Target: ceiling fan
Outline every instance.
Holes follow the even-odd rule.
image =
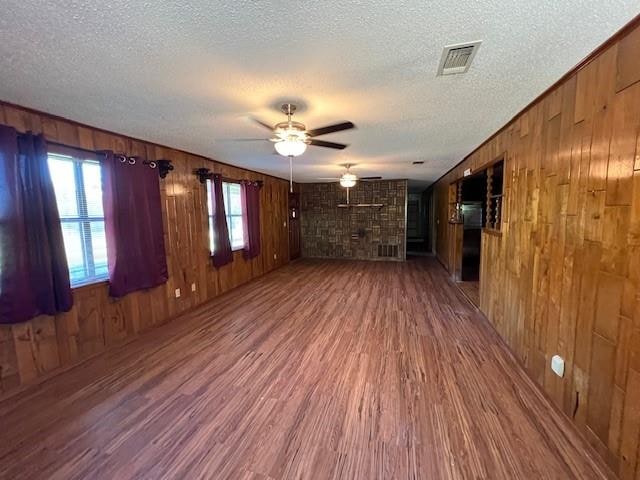
[[[322,177],[318,180],[326,180],[335,181],[339,182],[341,186],[348,189],[354,187],[358,181],[370,181],[381,180],[382,178],[381,176],[359,177],[355,174],[350,171],[350,168],[355,165],[347,163],[342,165],[346,168],[346,171],[338,178]]]
[[[293,121],[292,117],[298,107],[295,104],[287,103],[281,106],[281,110],[288,117],[287,121],[278,123],[273,127],[255,118],[251,119],[258,124],[272,131],[273,136],[267,140],[274,142],[275,149],[281,156],[298,156],[305,152],[308,145],[336,149],[340,150],[345,149],[348,145],[340,143],[331,142],[320,140],[313,138],[320,136],[341,131],[356,128],[352,122],[344,122],[315,129],[307,129],[305,125],[299,122]]]
[[[303,154],[306,150],[308,145],[341,150],[345,149],[348,145],[340,143],[330,142],[316,139],[315,137],[355,128],[355,125],[349,121],[331,125],[315,129],[307,129],[303,123],[297,122],[291,119],[297,108],[296,104],[286,103],[281,106],[282,111],[287,117],[287,121],[278,123],[273,127],[255,118],[251,119],[256,123],[272,131],[272,137],[266,140],[273,142],[275,149],[278,154],[289,158],[290,174],[290,187],[292,192],[292,158]]]
[[[383,178],[380,176],[362,177],[358,177],[353,173],[349,170],[354,164],[347,163],[342,165],[347,170],[338,178],[319,178],[319,180],[326,180],[337,181],[340,185],[346,189],[346,204],[343,205],[349,206],[350,202],[349,193],[351,188],[355,186],[358,181],[371,181],[380,180]]]

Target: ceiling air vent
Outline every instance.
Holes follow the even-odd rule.
[[[481,41],[451,45],[445,47],[443,51],[439,66],[437,75],[443,75],[458,74],[467,72],[479,48]]]

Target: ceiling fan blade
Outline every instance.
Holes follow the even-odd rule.
[[[273,126],[270,125],[254,117],[249,117],[253,122],[264,127],[271,131],[273,131]]]
[[[346,144],[342,144],[338,143],[330,142],[319,140],[312,139],[309,141],[309,145],[337,149],[342,150],[346,148],[347,146]]]
[[[324,180],[339,181],[340,179],[341,178],[329,177],[318,177],[317,180]]]
[[[344,122],[337,124],[331,125],[320,128],[306,131],[310,137],[318,136],[349,129],[355,128],[355,125],[351,122]]]
[[[363,181],[372,180],[380,180],[383,178],[380,176],[372,176],[370,177],[359,177],[359,180],[365,180]]]

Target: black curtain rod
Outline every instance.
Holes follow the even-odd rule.
[[[252,182],[257,183],[261,188],[265,182],[263,180],[237,179],[226,177],[219,173],[211,172],[211,170],[207,168],[194,169],[193,173],[199,178],[200,182],[204,184],[207,180],[211,179],[215,175],[220,175],[222,180],[223,181],[233,183]]]
[[[89,149],[77,146],[70,145],[60,142],[50,141],[45,138],[47,145],[49,145],[77,151],[79,151],[94,154],[92,155],[106,156],[107,151],[111,150],[105,149],[101,150]],[[128,158],[130,157],[141,158],[137,155],[129,155],[125,153],[114,152],[114,154],[124,156]]]
[[[74,146],[66,144],[59,142],[51,141],[47,141],[47,144],[64,148],[81,151],[89,153],[96,155],[105,155],[104,150],[93,150],[81,147]],[[235,183],[241,183],[243,180],[234,179],[226,177],[223,177],[223,180]],[[247,180],[250,181],[255,182],[262,186],[264,182],[261,180]],[[209,169],[203,169],[208,171],[204,175],[211,173]],[[195,171],[196,175],[198,175],[198,170]]]
[[[164,179],[170,171],[174,170],[174,166],[172,165],[170,160],[161,159],[157,160],[146,160],[138,156],[133,156],[122,153],[114,152],[114,155],[119,158],[121,162],[125,162],[129,159],[129,163],[134,164],[139,158],[143,164],[148,166],[153,169],[157,169],[159,175],[161,179]],[[55,147],[59,147],[64,152],[66,150],[86,152],[99,157],[106,157],[107,152],[104,150],[94,150],[68,145],[60,142],[48,141],[47,144]]]

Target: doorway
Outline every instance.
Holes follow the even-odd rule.
[[[407,222],[406,247],[407,255],[414,256],[425,256],[431,253],[429,242],[427,204],[428,194],[426,190],[413,192],[408,192],[406,218]]]
[[[487,178],[486,170],[474,175],[463,179],[460,186],[462,194],[461,200],[462,225],[463,229],[462,238],[462,257],[460,279],[460,287],[473,303],[478,306],[480,297],[479,290],[482,229],[486,222]]]

